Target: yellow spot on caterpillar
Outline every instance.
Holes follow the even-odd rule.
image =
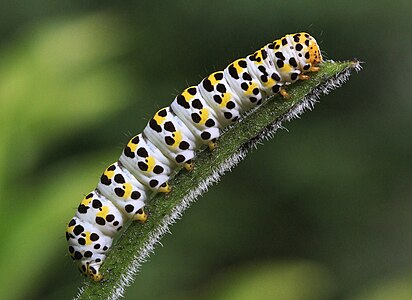
[[[113,171],[111,170],[109,170],[110,166],[111,167],[110,165],[108,169],[107,168],[105,172],[104,171],[104,175],[106,175],[108,179],[109,179],[113,178],[115,173],[113,169]]]
[[[82,204],[85,206],[89,206],[90,203],[93,199],[93,197],[87,198],[86,197],[81,201],[81,205]]]
[[[207,120],[208,120],[209,116],[209,112],[207,108],[202,108],[200,111],[201,120],[200,120],[199,124],[204,125]]]
[[[268,78],[268,81],[266,82],[264,82],[264,86],[267,87],[273,87],[276,83],[276,81],[272,78]]]
[[[153,118],[157,123],[159,125],[163,124],[166,118],[166,116],[164,117],[160,116],[159,113],[159,112],[165,110],[163,109],[162,109],[158,111]]]
[[[138,146],[138,144],[135,144],[131,141],[136,137],[134,137],[128,142],[127,147],[129,147],[133,153],[134,152],[135,152]]]
[[[297,34],[299,33],[297,33],[295,34],[289,34],[285,36],[285,38],[289,38],[292,42],[293,45],[297,45],[295,44],[304,42],[304,37],[301,32],[300,34],[299,32],[300,36],[299,35],[299,40],[300,41],[296,42],[294,36]]]
[[[224,93],[222,98],[222,102],[218,105],[221,107],[226,107],[226,104],[230,101],[232,97],[230,93]]]
[[[74,225],[72,226],[68,226],[66,231],[68,232],[66,233],[72,233],[74,229],[75,226]]]
[[[177,130],[179,131],[177,131],[173,134],[175,135],[174,137],[175,143],[171,146],[174,147],[178,147],[180,143],[182,140],[182,136],[181,131]]]
[[[253,82],[252,83],[244,93],[244,95],[248,96],[253,94],[253,90],[258,87],[257,83]]]
[[[240,61],[243,59],[239,59],[233,62],[234,69],[235,68],[237,73],[240,74],[242,73],[244,69],[239,65],[239,61]]]
[[[86,237],[85,238],[85,245],[89,245],[93,243],[92,242],[90,238],[91,233],[88,231],[86,232],[85,233]]]
[[[125,193],[124,194],[122,198],[130,198],[132,192],[133,186],[132,188],[132,184],[128,183],[124,183],[123,185]]]
[[[215,74],[218,74],[223,72],[221,71],[217,72],[215,72],[210,75],[209,75],[208,79],[210,80],[212,86],[215,87],[220,80],[218,80],[215,78]]]
[[[183,96],[186,101],[187,102],[191,102],[189,101],[195,97],[188,92],[188,90],[191,88],[188,88],[184,90],[181,95]]]
[[[101,218],[105,219],[109,212],[109,210],[108,206],[102,206],[101,208],[101,212],[100,210],[96,215],[97,217],[101,217]]]
[[[264,49],[265,48],[261,48],[261,49],[256,51],[255,54],[256,60],[254,61],[256,65],[262,65],[264,60],[262,53],[262,52]]]
[[[148,167],[147,172],[152,172],[154,168],[156,163],[155,159],[151,156],[150,156],[145,159],[147,159],[147,163]]]
[[[293,70],[292,66],[289,64],[283,64],[285,65],[281,68],[283,72],[289,73],[290,72]]]

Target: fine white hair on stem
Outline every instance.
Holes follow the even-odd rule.
[[[194,188],[187,194],[181,200],[162,220],[158,226],[150,232],[147,240],[130,262],[126,271],[115,284],[115,287],[107,294],[105,299],[115,300],[124,296],[125,288],[131,284],[142,265],[154,251],[156,244],[160,244],[160,240],[163,235],[170,232],[169,227],[171,225],[181,218],[184,211],[201,195],[208,190],[210,186],[219,181],[222,175],[229,171],[241,161],[251,149],[255,148],[264,141],[272,138],[278,129],[285,129],[281,124],[285,121],[290,121],[298,117],[307,110],[312,110],[319,98],[337,88],[347,81],[352,71],[359,71],[361,66],[359,61],[353,61],[352,64],[345,68],[344,70],[315,87],[297,104],[271,124],[265,128],[256,136],[244,144],[223,163],[218,166],[210,175],[206,177]],[[85,286],[79,289],[76,299],[80,299],[85,289],[90,283],[86,282]],[[246,116],[252,113],[254,112],[249,112]]]

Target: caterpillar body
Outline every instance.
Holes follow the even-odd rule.
[[[176,97],[170,106],[159,110],[149,122],[142,132],[131,139],[124,149],[118,161],[110,165],[102,175],[96,189],[87,195],[81,202],[75,215],[68,224],[66,232],[70,256],[78,262],[80,271],[95,281],[100,281],[103,277],[99,270],[113,241],[113,237],[129,219],[144,222],[147,218],[144,207],[151,194],[159,192],[168,193],[171,189],[168,182],[172,172],[180,166],[190,171],[193,167],[193,159],[198,149],[205,145],[213,150],[223,128],[237,121],[242,113],[260,105],[268,97],[278,93],[287,99],[288,95],[284,87],[298,80],[304,80],[310,78],[306,73],[319,71],[318,64],[323,61],[319,46],[313,37],[305,32],[287,35],[266,45],[247,57],[235,60],[222,71],[215,72],[205,78],[196,86],[189,87]]]

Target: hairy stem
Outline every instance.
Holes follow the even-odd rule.
[[[180,171],[171,181],[172,191],[169,195],[157,194],[147,206],[150,216],[148,221],[144,224],[132,223],[113,246],[101,270],[105,280],[96,284],[86,278],[76,299],[118,299],[124,294],[125,288],[131,284],[141,266],[153,251],[156,244],[168,230],[169,226],[181,217],[183,211],[202,194],[226,172],[235,166],[244,158],[249,149],[257,146],[260,142],[273,136],[283,121],[288,121],[297,117],[307,109],[312,109],[318,98],[336,88],[346,81],[352,72],[361,70],[360,63],[356,60],[343,62],[325,62],[317,74],[312,74],[310,80],[300,81],[288,87],[287,90],[291,97],[287,101],[278,96],[273,97],[266,102],[257,109],[249,113],[222,135],[218,142],[218,147],[212,152],[205,150],[197,154],[195,161],[195,168],[192,172]]]

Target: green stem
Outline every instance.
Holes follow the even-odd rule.
[[[312,74],[310,80],[300,81],[288,87],[287,90],[291,97],[287,101],[279,96],[273,97],[226,131],[218,141],[218,147],[214,151],[204,150],[197,154],[195,161],[195,169],[190,172],[181,171],[171,180],[172,192],[167,195],[163,194],[157,194],[148,205],[149,219],[145,224],[132,223],[114,245],[103,265],[101,270],[105,278],[102,282],[96,283],[86,279],[76,299],[118,299],[124,294],[125,288],[131,284],[137,272],[153,250],[155,245],[168,230],[169,225],[179,219],[183,211],[202,194],[226,172],[235,166],[238,162],[244,158],[248,150],[262,141],[271,137],[281,125],[282,121],[289,121],[304,112],[307,108],[311,109],[319,97],[338,87],[347,80],[353,70],[359,71],[361,67],[357,60],[344,62],[325,62],[317,74]]]

